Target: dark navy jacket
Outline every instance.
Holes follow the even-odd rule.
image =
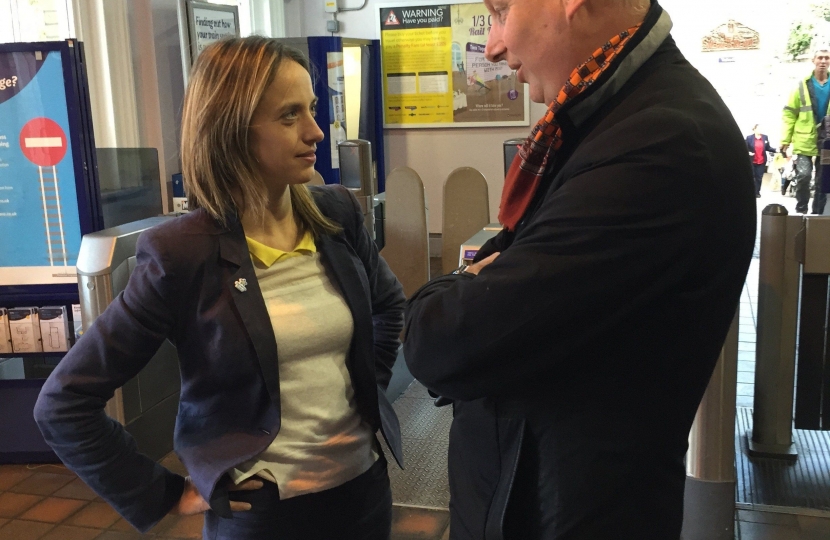
[[[684,58],[670,36],[668,15],[654,2],[640,30],[592,87],[557,111],[564,141],[515,233],[503,232],[482,248],[477,258],[499,251],[500,256],[476,276],[447,276],[434,280],[413,295],[407,307],[404,354],[412,374],[435,393],[455,400],[449,445],[451,536],[452,540],[677,540],[681,534],[688,432],[736,311],[754,246],[756,214],[753,180],[742,134],[715,90]]]
[[[763,160],[763,165],[766,165],[767,161],[767,152],[775,153],[776,149],[770,146],[769,140],[767,135],[762,134],[761,137],[764,145]],[[749,160],[754,164],[755,143],[755,135],[751,134],[746,137],[746,143],[748,151],[751,155]]]
[[[105,415],[103,408],[114,392],[140,371],[167,337],[178,348],[182,385],[175,431],[175,449],[200,492],[217,512],[230,517],[226,490],[217,483],[227,470],[259,454],[275,439],[280,427],[280,404],[277,344],[239,221],[224,229],[201,208],[142,233],[137,246],[137,264],[126,287],[58,365],[44,385],[35,408],[35,418],[45,438],[63,462],[138,529],[146,531],[167,514],[181,496],[184,479],[137,452],[135,443],[121,425]],[[347,361],[359,414],[375,430],[380,428],[399,465],[402,461],[400,431],[396,415],[384,395],[399,344],[404,298],[401,286],[380,255],[365,228],[357,200],[343,187],[311,188],[321,212],[343,227],[343,233],[321,237],[315,241],[327,274],[338,286],[354,318],[354,333]],[[233,286],[240,277],[248,281],[246,293]]]

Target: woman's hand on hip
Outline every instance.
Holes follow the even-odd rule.
[[[176,515],[192,515],[202,513],[209,509],[209,505],[197,490],[190,477],[186,477],[185,482],[185,487],[181,497],[170,513]],[[263,482],[257,479],[249,478],[237,485],[231,484],[228,488],[229,491],[247,490],[255,490],[263,487]],[[251,509],[250,503],[238,501],[230,501],[230,507],[232,511],[247,511]]]

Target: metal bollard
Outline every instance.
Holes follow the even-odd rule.
[[[737,378],[738,313],[736,312],[716,366],[698,410],[689,435],[689,448],[686,458],[687,477],[685,485],[683,526],[680,540],[733,540],[736,478],[734,465],[735,459],[734,445]]]
[[[771,457],[796,460],[797,454],[792,438],[793,405],[795,368],[795,344],[800,268],[795,256],[796,236],[803,226],[803,218],[799,216],[789,216],[784,206],[773,204],[763,209],[761,229],[756,360],[753,419],[753,429],[748,439],[749,455],[755,457]]]

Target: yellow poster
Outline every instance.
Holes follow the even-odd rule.
[[[517,82],[515,73],[504,62],[492,63],[486,60],[484,52],[491,21],[484,3],[455,4],[380,7],[380,17],[385,127],[452,127],[528,125],[528,105],[524,85]]]

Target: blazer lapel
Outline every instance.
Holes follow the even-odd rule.
[[[272,403],[279,407],[279,371],[276,341],[270,319],[248,250],[242,226],[237,222],[231,229],[219,237],[221,258],[237,267],[235,272],[231,273],[225,284],[234,302],[256,354]]]

